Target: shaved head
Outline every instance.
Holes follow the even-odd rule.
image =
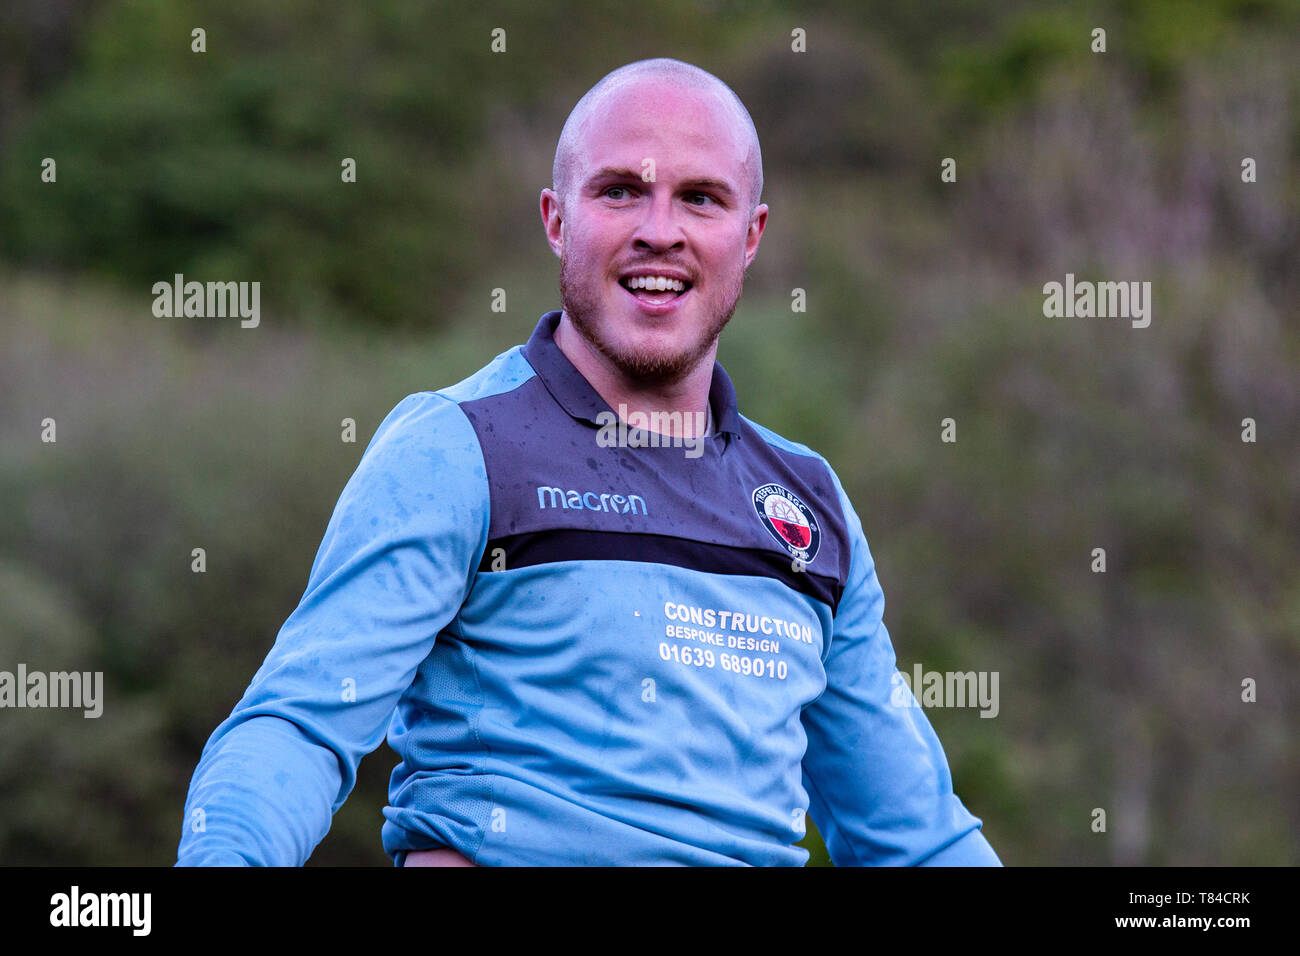
[[[560,135],[553,164],[553,189],[565,203],[573,190],[585,128],[611,95],[644,80],[666,80],[685,87],[714,94],[721,110],[728,114],[739,136],[748,143],[744,165],[745,180],[749,190],[748,204],[751,214],[760,201],[763,184],[762,159],[757,133],[749,113],[735,92],[713,74],[685,62],[669,58],[657,58],[633,62],[608,73],[581,98],[569,115]]]

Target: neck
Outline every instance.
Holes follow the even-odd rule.
[[[649,416],[649,421],[666,423],[669,433],[687,439],[703,435],[709,412],[708,401],[717,346],[716,341],[698,363],[680,379],[670,382],[645,383],[628,377],[602,353],[583,337],[563,313],[554,333],[555,344],[595,390],[622,419],[638,411]]]

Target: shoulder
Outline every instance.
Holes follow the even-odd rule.
[[[838,503],[843,510],[851,511],[847,495],[837,473],[825,456],[807,445],[788,438],[767,427],[756,422],[743,415],[739,416],[743,424],[762,439],[767,446],[785,457],[794,456],[798,459],[803,470],[812,470],[824,474],[833,486]]]
[[[523,355],[523,345],[518,345],[499,354],[485,366],[457,383],[440,389],[433,393],[458,404],[476,401],[510,391],[524,384],[537,374]]]
[[[415,443],[473,438],[474,432],[461,406],[474,403],[511,391],[529,380],[536,374],[523,356],[519,345],[496,356],[485,366],[456,383],[434,390],[425,390],[408,394],[389,411],[379,426],[367,449],[367,453],[387,445]]]
[[[741,414],[740,419],[762,438],[769,445],[786,452],[818,460],[829,469],[829,465],[821,454],[803,444],[791,440]]]

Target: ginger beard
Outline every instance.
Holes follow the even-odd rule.
[[[645,384],[666,384],[678,381],[697,365],[714,344],[736,310],[743,288],[744,270],[737,270],[734,280],[724,287],[722,297],[715,310],[693,338],[676,343],[676,347],[654,349],[621,347],[604,333],[605,324],[611,320],[601,318],[604,308],[598,283],[605,283],[604,277],[592,283],[589,273],[578,270],[566,250],[562,250],[559,288],[563,310],[581,336],[611,362],[628,379]],[[690,294],[700,296],[702,287],[697,282]],[[711,276],[705,287],[714,285],[719,277]],[[709,300],[702,300],[698,305],[708,308]]]

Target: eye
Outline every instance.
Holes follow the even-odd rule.
[[[687,194],[688,198],[693,197],[699,197],[707,200],[710,202],[714,202],[713,198],[709,195],[705,193],[701,192],[694,192]]]
[[[626,192],[628,191],[628,187],[621,185],[612,185],[602,191],[602,195],[617,200],[624,198],[623,196],[610,196],[611,191]]]

